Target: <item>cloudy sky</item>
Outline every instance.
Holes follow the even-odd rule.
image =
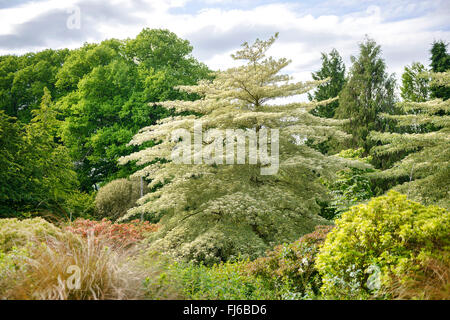
[[[390,72],[396,72],[398,78],[406,64],[417,60],[429,66],[429,50],[434,40],[450,41],[450,0],[287,0],[118,0],[0,0],[0,54],[20,54],[30,51],[37,51],[47,48],[79,47],[85,42],[97,42],[112,37],[121,39],[135,36],[144,28],[165,28],[190,41],[194,47],[194,56],[214,69],[224,69],[234,64],[229,55],[244,41],[252,42],[256,38],[267,38],[276,32],[280,32],[279,40],[269,52],[276,57],[289,57],[293,63],[285,70],[299,80],[307,80],[320,65],[320,54],[336,47],[349,67],[351,55],[358,54],[358,44],[366,34],[375,39],[381,46]]]

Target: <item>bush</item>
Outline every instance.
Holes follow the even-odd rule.
[[[154,230],[155,226],[148,223],[135,222],[125,225],[116,225],[106,221],[96,222],[85,220],[78,220],[73,224],[86,231],[93,226],[95,231],[84,233],[72,226],[71,233],[67,230],[62,230],[41,218],[20,220],[16,219],[0,219],[0,299],[132,299],[149,297],[143,286],[154,278],[158,279],[161,271],[152,260],[148,259],[145,267],[138,263],[138,246],[113,245],[119,243],[128,243],[134,239],[141,238],[149,231]],[[78,267],[80,271],[80,288],[70,288],[68,281],[74,273],[73,266]],[[152,294],[151,299],[161,299],[167,297],[162,294],[169,289],[164,287]]]
[[[115,220],[126,214],[127,210],[135,206],[136,202],[140,197],[140,181],[138,180],[117,179],[108,183],[99,190],[96,196],[95,200],[96,218],[108,218]]]
[[[145,235],[149,233],[154,232],[160,227],[156,224],[151,224],[147,221],[141,222],[138,220],[134,220],[129,223],[124,223],[120,224],[114,223],[105,219],[101,221],[95,221],[83,219],[76,219],[70,226],[66,227],[66,230],[84,237],[92,236],[97,241],[101,241],[101,242],[117,248],[125,248],[145,238]]]
[[[91,193],[89,194],[77,191],[71,194],[66,200],[66,207],[70,216],[68,218],[72,215],[72,220],[79,217],[84,218],[89,218],[94,215],[95,207],[95,193]]]
[[[434,206],[424,206],[418,203],[407,200],[405,196],[391,190],[386,196],[374,198],[367,204],[355,206],[343,214],[341,218],[336,221],[336,226],[329,234],[316,259],[316,266],[322,276],[323,285],[321,290],[325,297],[348,299],[377,297],[386,298],[390,292],[395,294],[392,288],[399,283],[406,284],[424,274],[427,261],[434,260],[445,266],[450,265],[449,257],[450,239],[448,232],[450,228],[450,213],[444,209]],[[423,286],[420,290],[416,290],[412,297],[427,296],[427,286]]]
[[[337,179],[330,181],[324,181],[324,184],[328,187],[331,198],[330,202],[325,204],[321,211],[321,216],[330,220],[338,218],[342,213],[346,211],[352,206],[369,199],[373,196],[371,182],[367,174],[374,171],[372,168],[358,169],[360,168],[345,168],[336,173]],[[372,159],[371,157],[363,157],[364,149],[361,148],[357,149],[352,149],[342,150],[337,156],[348,159],[360,161],[364,163],[369,164]]]
[[[247,271],[250,274],[264,278],[274,289],[289,283],[292,291],[296,298],[307,297],[311,298],[318,295],[321,285],[321,279],[315,267],[315,260],[320,246],[324,241],[328,233],[332,228],[332,226],[317,226],[314,232],[303,236],[298,240],[290,244],[285,244],[277,246],[272,251],[268,251],[265,257],[258,258],[249,264]]]
[[[49,300],[81,299],[85,300],[110,299],[133,299],[142,297],[145,274],[142,270],[137,269],[132,263],[129,252],[112,250],[102,244],[91,239],[86,241],[78,237],[71,237],[70,241],[62,241],[55,238],[47,238],[46,243],[31,242],[18,255],[12,256],[13,250],[3,259],[6,263],[0,270],[2,276],[0,294],[0,299]],[[70,281],[74,286],[69,286]],[[77,275],[77,269],[81,272]],[[79,287],[76,286],[79,280]]]
[[[20,220],[15,218],[0,219],[0,251],[7,252],[14,247],[21,247],[26,245],[30,240],[45,241],[46,237],[64,238],[64,233],[59,228],[39,217],[36,218]]]
[[[172,277],[178,284],[185,299],[204,300],[240,300],[281,299],[281,287],[279,291],[272,290],[264,280],[258,277],[250,275],[246,272],[248,265],[248,260],[240,260],[242,261],[220,263],[209,267],[201,264],[197,265],[193,263],[174,263],[169,267],[168,276]]]

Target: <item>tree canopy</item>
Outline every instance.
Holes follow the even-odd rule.
[[[214,81],[204,80],[193,86],[178,86],[181,91],[200,95],[201,99],[194,101],[165,101],[160,104],[180,112],[193,111],[194,115],[181,115],[162,120],[157,124],[143,128],[131,141],[131,145],[140,145],[149,141],[162,141],[154,146],[121,158],[122,165],[134,160],[146,167],[134,174],[150,180],[149,188],[155,189],[137,202],[141,205],[131,210],[122,220],[144,213],[152,219],[161,220],[164,226],[151,246],[173,255],[177,258],[211,263],[242,255],[255,256],[265,251],[270,245],[292,240],[314,229],[314,225],[328,223],[318,215],[320,208],[317,200],[327,198],[325,187],[319,182],[319,178],[333,175],[337,167],[354,164],[361,166],[360,162],[324,155],[305,143],[309,138],[319,144],[331,135],[345,139],[349,136],[340,130],[343,121],[317,117],[308,112],[317,107],[318,103],[294,103],[283,105],[271,105],[266,102],[279,97],[284,97],[306,93],[325,81],[292,82],[289,76],[279,72],[291,62],[284,58],[276,59],[264,55],[276,39],[276,35],[265,41],[257,39],[253,44],[244,43],[241,49],[231,56],[236,60],[244,60],[246,64],[216,73]],[[187,161],[181,164],[173,159],[173,153],[180,141],[188,154]],[[277,154],[279,148],[279,166],[273,170],[273,162],[267,160]],[[195,127],[205,130],[204,138],[195,138]],[[191,149],[191,134],[194,130],[194,147]],[[238,154],[233,153],[236,138]],[[269,141],[265,150],[264,139]],[[193,150],[193,163],[189,155]],[[180,137],[173,133],[184,132]],[[326,99],[323,104],[331,102]]]
[[[2,173],[5,175],[2,180],[2,197],[0,201],[0,211],[7,214],[17,211],[26,211],[30,210],[39,211],[46,210],[61,214],[65,214],[62,204],[66,199],[77,187],[76,175],[73,169],[72,160],[66,147],[55,141],[59,124],[55,112],[51,107],[51,95],[48,89],[44,87],[44,94],[39,108],[32,110],[32,118],[30,123],[23,127],[12,118],[1,112],[2,130],[1,141],[5,152],[1,159]]]
[[[380,112],[393,113],[396,99],[394,94],[395,84],[395,77],[386,73],[386,65],[381,56],[381,47],[373,40],[367,37],[360,45],[360,53],[358,57],[351,57],[352,65],[348,80],[339,96],[339,106],[336,111],[337,118],[350,118],[350,122],[345,127],[346,131],[352,134],[354,143],[357,147],[363,147],[367,153],[371,147],[370,143],[366,138],[370,131],[384,129],[386,125],[385,121],[377,116]]]
[[[56,84],[58,88],[75,89],[58,101],[56,106],[66,118],[62,128],[63,141],[68,146],[75,161],[79,180],[83,191],[90,191],[100,183],[131,174],[136,168],[132,164],[121,168],[117,164],[117,158],[139,149],[125,145],[141,127],[154,124],[156,120],[169,114],[165,108],[147,108],[148,101],[156,102],[168,99],[195,99],[195,95],[187,95],[172,88],[177,85],[194,83],[198,80],[208,77],[209,71],[206,66],[198,62],[190,55],[192,48],[186,40],[179,39],[176,35],[166,30],[156,30],[144,29],[136,38],[123,41],[112,39],[96,45],[87,44],[82,48],[74,51],[68,56],[64,65],[58,73]]]
[[[443,40],[434,42],[430,51],[431,55],[430,60],[431,71],[436,73],[445,72],[450,69],[450,54],[447,53],[447,45]],[[431,94],[433,98],[441,98],[447,100],[450,96],[450,88],[440,85],[436,85],[431,87]]]
[[[345,65],[341,57],[336,49],[334,49],[328,54],[322,53],[322,65],[320,70],[312,73],[312,78],[315,80],[324,80],[329,78],[329,81],[318,86],[312,93],[308,93],[308,97],[310,101],[314,100],[321,101],[337,97],[343,88],[346,82],[345,75]],[[335,114],[335,110],[339,103],[337,99],[325,105],[319,105],[316,109],[312,110],[313,114],[322,117],[333,118]]]
[[[448,181],[450,181],[450,137],[449,133],[450,127],[450,100],[434,99],[423,102],[406,102],[400,103],[402,114],[393,115],[383,114],[383,116],[396,121],[398,126],[408,129],[406,133],[384,132],[371,132],[371,139],[382,142],[383,144],[372,149],[375,154],[389,154],[405,151],[408,155],[394,164],[392,168],[374,174],[377,178],[396,179],[402,183],[395,188],[406,194],[411,198],[426,204],[435,203],[447,208],[449,207],[448,199],[450,192]],[[448,88],[450,84],[450,72],[444,73],[431,73],[432,85],[444,86]]]

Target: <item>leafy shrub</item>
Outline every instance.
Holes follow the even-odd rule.
[[[83,218],[89,218],[94,215],[95,207],[95,193],[90,193],[90,194],[77,191],[71,194],[66,200],[66,207],[70,217],[71,216],[74,218],[82,217]]]
[[[169,256],[158,252],[143,250],[138,253],[135,258],[137,264],[140,268],[144,269],[146,273],[146,277],[144,281],[144,295],[146,299],[158,300],[167,299],[173,300],[180,299],[186,299],[186,298],[183,292],[183,286],[176,274],[172,275],[174,269],[172,266],[174,262]]]
[[[109,218],[113,220],[117,219],[126,214],[127,210],[133,207],[138,199],[140,198],[140,181],[138,180],[117,179],[108,183],[105,186],[101,187],[96,196],[95,201],[96,217],[101,218]]]
[[[24,246],[31,240],[44,241],[47,237],[64,238],[64,233],[59,228],[43,219],[39,217],[36,218],[20,220],[16,218],[12,218],[0,219],[0,251],[7,252],[14,247],[19,247]]]
[[[185,299],[238,300],[280,299],[282,287],[277,291],[272,289],[264,280],[258,277],[251,275],[246,272],[248,265],[248,260],[240,260],[242,261],[220,263],[209,267],[202,264],[198,265],[191,263],[175,263],[169,266],[168,275],[178,282]]]
[[[145,235],[151,232],[155,232],[160,226],[156,224],[151,224],[147,221],[141,222],[138,220],[134,220],[128,223],[117,224],[105,219],[101,221],[95,221],[83,219],[78,219],[65,229],[73,233],[78,234],[86,238],[90,235],[94,237],[95,240],[116,247],[127,247],[145,238]]]
[[[135,246],[113,245],[119,243],[129,243],[138,238],[142,238],[148,231],[153,231],[157,226],[146,223],[135,222],[125,225],[116,225],[106,221],[98,222],[80,219],[76,221],[72,227],[62,230],[41,218],[20,220],[16,219],[0,219],[0,299],[129,299],[149,297],[148,292],[144,289],[144,285],[151,280],[160,278],[158,273],[163,272],[152,259],[148,259],[145,266],[137,262],[139,247]],[[70,266],[76,266],[80,268],[80,289],[70,289],[66,282],[71,275]],[[166,292],[170,291],[171,287],[165,286],[153,292],[150,298],[155,299],[167,298]],[[91,227],[95,228],[92,232],[82,233]]]
[[[372,199],[368,204],[355,206],[341,216],[336,222],[336,226],[328,235],[316,259],[316,266],[322,276],[323,285],[321,291],[327,297],[348,299],[357,298],[368,298],[372,296],[386,297],[382,292],[387,292],[396,283],[406,283],[424,273],[424,267],[431,258],[443,265],[449,266],[450,238],[448,232],[450,228],[450,213],[444,209],[434,206],[424,206],[418,203],[407,200],[405,196],[391,190],[387,195]],[[427,296],[427,287],[422,287],[420,296]]]
[[[268,251],[265,257],[259,258],[248,264],[247,273],[262,277],[271,284],[273,288],[289,283],[297,297],[313,297],[319,294],[321,284],[321,280],[315,266],[315,260],[320,246],[324,241],[328,233],[332,228],[332,226],[317,226],[314,232],[303,236],[298,240],[290,244],[285,244],[277,246],[272,251]]]

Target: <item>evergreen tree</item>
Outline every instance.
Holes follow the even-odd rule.
[[[428,100],[429,94],[429,79],[425,76],[426,70],[422,64],[418,62],[413,62],[411,66],[405,66],[404,72],[402,76],[401,97],[406,101],[415,102],[423,102]]]
[[[77,188],[78,184],[74,170],[72,160],[66,147],[59,142],[60,138],[57,132],[61,124],[57,117],[57,113],[51,106],[51,98],[50,91],[44,87],[44,93],[40,107],[32,111],[33,118],[30,123],[26,128],[26,134],[27,148],[24,150],[26,159],[30,170],[29,175],[32,179],[33,183],[30,189],[32,190],[34,200],[32,204],[36,208],[57,210],[64,206],[64,203],[68,196]]]
[[[450,68],[450,56],[447,52],[447,44],[441,41],[434,42],[430,51],[431,55],[431,61],[430,66],[432,72],[439,73],[448,71]],[[441,98],[445,100],[450,97],[450,88],[443,86],[436,85],[431,87],[431,96],[434,98]]]
[[[385,154],[389,155],[401,151],[409,153],[406,157],[397,162],[391,169],[375,173],[373,178],[405,182],[394,188],[406,194],[411,198],[426,204],[434,203],[446,208],[450,208],[450,162],[450,100],[435,99],[424,102],[404,102],[399,104],[405,114],[399,115],[390,115],[384,114],[383,116],[397,121],[398,125],[407,129],[410,133],[393,133],[371,132],[371,138],[384,144],[373,149],[374,154]],[[450,72],[444,73],[431,73],[431,84],[450,88]]]
[[[308,93],[308,97],[310,101],[316,100],[317,101],[321,101],[337,97],[343,88],[346,81],[345,78],[345,65],[341,57],[336,49],[334,49],[328,54],[322,53],[322,65],[320,70],[312,73],[312,78],[315,80],[323,80],[329,78],[329,81],[318,86],[313,93]],[[333,118],[334,116],[335,110],[338,106],[339,102],[336,100],[325,105],[321,105],[311,111],[312,113],[320,117]]]
[[[65,93],[55,87],[55,77],[69,53],[69,49],[54,50],[49,49],[36,53],[28,53],[21,56],[2,56],[0,59],[0,110],[4,110],[9,116],[17,118],[22,122],[29,123],[32,117],[31,111],[38,108],[46,87],[49,90],[53,97],[58,98]]]
[[[211,263],[239,256],[257,256],[275,244],[293,240],[313,230],[317,224],[328,223],[318,215],[320,208],[317,201],[326,199],[328,193],[318,179],[333,176],[337,169],[352,164],[361,166],[361,162],[323,155],[304,142],[311,138],[318,144],[332,135],[343,139],[349,136],[339,129],[343,121],[316,117],[307,111],[316,108],[319,103],[295,103],[274,106],[265,103],[272,99],[305,93],[325,82],[318,81],[291,83],[289,76],[278,73],[291,62],[286,59],[265,58],[265,54],[278,35],[266,41],[257,40],[252,46],[244,42],[242,49],[232,55],[233,59],[248,61],[245,65],[217,73],[213,81],[201,81],[195,86],[180,86],[180,90],[202,96],[198,101],[168,101],[161,104],[181,112],[189,111],[194,113],[161,120],[158,124],[144,128],[132,139],[131,144],[140,145],[148,140],[161,141],[157,145],[122,158],[121,163],[135,162],[146,167],[135,174],[150,180],[149,188],[154,189],[138,201],[139,206],[130,210],[123,220],[142,214],[153,220],[161,220],[163,227],[152,239],[151,249],[157,249],[183,259]],[[180,164],[172,158],[173,152],[181,150],[180,145],[185,146],[186,164]],[[192,151],[190,133],[201,125],[206,132],[203,138],[194,137],[194,146]],[[259,152],[251,152],[252,137],[259,137]],[[237,135],[238,147],[242,152],[236,155],[234,151],[235,136],[228,134],[232,128]],[[271,156],[265,155],[264,150],[265,135],[269,136],[269,128],[271,133],[267,148],[271,150]],[[271,171],[276,159],[272,158],[279,148],[279,169]],[[228,153],[224,161],[224,149]],[[190,156],[193,150],[193,164]],[[323,100],[324,105],[331,100]],[[177,134],[184,131],[183,137]]]
[[[352,65],[350,72],[349,79],[343,89],[339,97],[339,105],[336,111],[336,117],[341,119],[350,118],[350,122],[345,125],[344,129],[353,135],[353,145],[364,148],[366,153],[370,150],[370,142],[365,140],[370,131],[385,129],[386,122],[377,116],[382,112],[390,113],[394,111],[395,101],[394,88],[395,90],[395,77],[386,73],[386,65],[384,61],[381,57],[381,47],[373,40],[367,37],[364,42],[360,44],[360,53],[358,57],[351,57]]]
[[[60,125],[56,112],[51,106],[51,97],[50,92],[45,86],[40,108],[32,110],[32,118],[29,124],[23,128],[12,118],[7,117],[1,112],[2,131],[0,136],[2,155],[0,162],[2,170],[6,175],[2,181],[2,196],[0,200],[0,211],[11,213],[32,211],[51,210],[55,213],[63,214],[66,200],[77,187],[76,175],[73,169],[73,164],[66,147],[59,143],[57,131]]]
[[[14,214],[15,212],[12,204],[18,201],[21,201],[23,194],[22,189],[28,179],[21,173],[24,165],[25,165],[23,157],[19,157],[23,148],[25,143],[22,134],[21,126],[16,120],[18,119],[9,116],[2,110],[0,110],[0,184],[0,217]]]

